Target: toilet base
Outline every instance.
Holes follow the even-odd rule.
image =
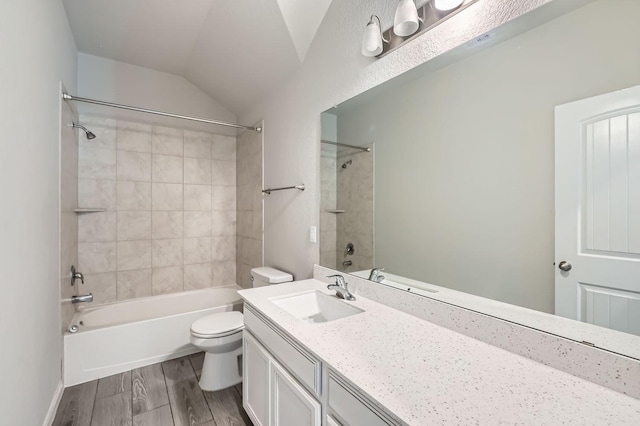
[[[205,356],[199,384],[201,389],[205,391],[215,391],[224,389],[233,386],[242,382],[242,347],[240,344],[239,348],[227,353],[217,353],[205,352]]]

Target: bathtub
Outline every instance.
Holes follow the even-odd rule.
[[[83,308],[74,315],[71,324],[79,326],[76,333],[66,332],[64,338],[64,385],[69,386],[127,371],[136,368],[194,353],[198,351],[190,342],[190,326],[193,321],[209,314],[242,309],[242,301],[236,292],[242,288],[235,286],[216,288],[138,299]]]

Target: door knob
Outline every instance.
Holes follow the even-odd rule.
[[[561,261],[558,265],[559,269],[566,272],[570,271],[572,269],[572,265],[569,262],[565,261]]]

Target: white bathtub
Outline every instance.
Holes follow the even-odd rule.
[[[79,326],[79,330],[75,333],[67,332],[64,337],[64,385],[69,386],[108,376],[143,366],[186,355],[199,351],[189,341],[191,323],[201,317],[214,313],[242,309],[242,299],[237,295],[238,286],[229,286],[139,299],[85,308],[75,314],[70,324]]]

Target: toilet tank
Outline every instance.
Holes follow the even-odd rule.
[[[282,283],[289,282],[293,281],[293,276],[285,272],[269,267],[251,268],[251,275],[253,283],[253,287],[260,287],[269,285]]]

